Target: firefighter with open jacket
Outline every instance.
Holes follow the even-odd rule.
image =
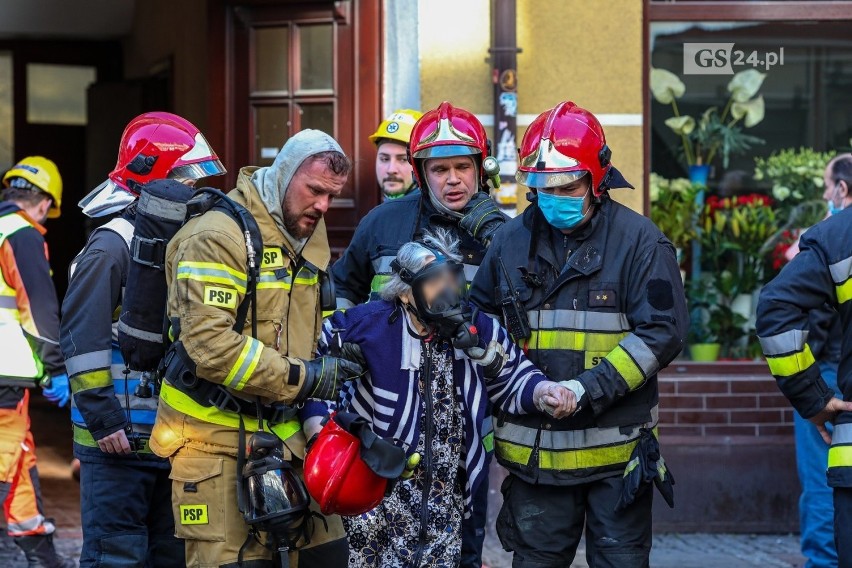
[[[538,116],[524,133],[517,181],[531,188],[531,206],[496,234],[471,288],[472,300],[486,311],[499,317],[536,367],[574,392],[578,408],[568,419],[556,420],[549,417],[498,415],[495,419],[495,452],[499,462],[510,471],[502,488],[504,501],[496,526],[504,548],[514,552],[514,566],[559,567],[572,563],[585,524],[589,566],[648,567],[651,542],[652,479],[670,502],[672,479],[659,455],[656,433],[658,396],[657,375],[681,350],[689,319],[674,247],[649,220],[610,199],[608,189],[630,186],[612,165],[603,129],[593,114],[567,101]]]
[[[769,367],[781,390],[801,416],[814,423],[831,446],[828,453],[828,484],[833,488],[835,536],[839,566],[845,568],[852,566],[852,538],[849,534],[849,527],[852,522],[852,206],[852,198],[847,195],[829,218],[811,228],[800,238],[800,253],[784,267],[779,275],[765,286],[761,293],[757,311],[756,330]],[[841,353],[837,377],[843,400],[835,398],[833,390],[825,382],[808,341],[809,314],[824,309],[825,305],[838,312],[842,327]],[[829,433],[826,428],[827,421],[834,424],[833,432]]]
[[[224,168],[198,129],[184,118],[165,112],[150,112],[132,119],[122,134],[116,166],[105,181],[79,202],[84,214],[95,219],[110,219],[91,234],[84,248],[72,262],[69,272],[69,287],[62,306],[60,340],[71,384],[74,453],[81,463],[81,514],[83,538],[80,567],[125,565],[184,566],[183,542],[175,538],[170,503],[169,462],[152,454],[147,444],[157,408],[156,391],[148,397],[136,396],[141,374],[126,367],[117,343],[118,316],[128,278],[131,259],[130,244],[134,233],[135,213],[141,187],[152,180],[171,179],[191,186],[200,178],[224,173]]]
[[[459,248],[467,281],[472,281],[490,240],[507,219],[488,194],[488,182],[497,176],[496,160],[489,156],[489,144],[484,127],[472,113],[443,101],[438,107],[427,112],[414,125],[410,139],[410,160],[413,166],[414,178],[420,188],[402,197],[390,200],[373,209],[359,224],[349,246],[332,268],[338,307],[347,308],[379,297],[378,291],[392,276],[390,264],[403,244],[421,238],[426,231],[445,229],[460,241]],[[464,522],[462,568],[480,567],[485,530],[488,487],[487,482],[480,485],[479,493],[473,497],[473,515]]]
[[[166,276],[169,288],[168,313],[175,344],[166,358],[167,369],[161,388],[160,405],[151,440],[153,452],[172,461],[172,502],[177,534],[186,541],[187,566],[268,566],[273,552],[264,546],[264,537],[254,538],[240,510],[237,485],[241,438],[261,426],[282,439],[284,460],[295,464],[304,458],[305,438],[298,418],[286,408],[308,398],[333,399],[343,381],[361,376],[359,365],[331,357],[314,358],[322,322],[320,288],[331,257],[323,215],[346,183],[351,164],[335,140],[319,130],[304,130],[289,138],[270,167],[247,167],[240,169],[236,188],[228,196],[251,213],[259,230],[263,248],[256,253],[260,271],[252,308],[240,327],[238,314],[247,292],[249,254],[242,227],[216,208],[185,223],[167,247]],[[333,516],[302,522],[304,533],[295,543],[299,550],[290,554],[293,567],[346,566],[348,549],[340,518]],[[176,355],[189,370],[189,382],[185,371],[171,373]]]
[[[4,174],[0,206],[0,343],[4,351],[0,363],[0,501],[4,505],[6,531],[25,554],[31,567],[62,568],[73,566],[73,562],[58,555],[53,544],[54,522],[44,517],[33,436],[30,430],[29,403],[31,389],[41,385],[45,397],[60,406],[66,406],[69,398],[68,379],[59,345],[59,307],[51,275],[44,224],[47,219],[60,217],[62,182],[57,166],[50,160],[40,156],[30,156],[21,160]]]

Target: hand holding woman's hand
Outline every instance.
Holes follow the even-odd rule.
[[[536,406],[542,411],[547,413],[557,419],[568,417],[577,409],[577,400],[574,392],[558,383],[549,381],[544,381],[537,385],[534,392],[534,398]]]

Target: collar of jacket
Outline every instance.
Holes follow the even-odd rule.
[[[606,248],[610,221],[614,209],[610,197],[603,196],[597,210],[587,225],[572,237],[581,242],[580,246],[573,252],[567,262],[568,267],[579,273],[587,276],[599,270],[603,262],[603,255]],[[557,273],[563,272],[563,264],[558,260],[551,246],[551,239],[549,233],[552,229],[537,206],[533,204],[526,209],[523,216],[523,224],[531,234],[530,251],[533,251],[533,239],[537,243],[535,247],[536,255],[554,268]]]
[[[45,235],[47,231],[46,228],[26,214],[17,204],[10,201],[0,202],[0,217],[12,214],[18,214],[34,227],[41,235]]]
[[[301,251],[297,253],[291,241],[278,226],[268,211],[251,179],[252,174],[259,168],[256,167],[245,167],[240,170],[235,190],[228,195],[235,201],[246,207],[256,220],[265,244],[285,246],[292,259],[300,256],[306,261],[322,270],[326,270],[330,261],[331,255],[327,237],[326,226],[324,218],[319,221],[313,234],[307,240]]]

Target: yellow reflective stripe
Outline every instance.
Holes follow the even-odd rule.
[[[804,349],[800,351],[787,355],[776,357],[767,357],[766,359],[771,372],[775,377],[788,377],[802,372],[815,363],[814,357],[810,349],[809,345],[805,344]]]
[[[260,359],[263,347],[261,342],[251,337],[246,336],[246,341],[235,363],[226,377],[223,384],[226,386],[235,390],[242,390],[255,369]]]
[[[844,283],[840,285],[836,286],[836,292],[839,304],[842,304],[852,299],[852,277]]]
[[[829,448],[828,459],[828,468],[837,467],[852,467],[852,445],[844,445],[842,446],[833,446]]]
[[[568,330],[540,330],[533,331],[528,342],[529,349],[540,350],[567,350],[604,352],[608,353],[617,347],[620,341],[626,336],[626,332],[613,333],[587,332]]]
[[[235,429],[239,428],[240,418],[239,414],[227,411],[222,411],[213,406],[207,407],[199,405],[189,397],[169,384],[167,381],[163,381],[160,393],[160,402],[166,404],[175,410],[198,420]],[[301,424],[297,418],[282,423],[271,425],[264,420],[264,426],[277,435],[280,439],[285,440],[301,431]],[[257,430],[257,419],[252,416],[244,416],[243,420],[246,431],[253,432]]]
[[[605,357],[613,366],[625,381],[631,390],[635,389],[645,381],[645,377],[642,370],[627,352],[619,345]]]
[[[187,279],[195,281],[218,284],[223,284],[233,286],[239,292],[244,294],[246,291],[246,275],[221,263],[199,262],[182,261],[178,263],[177,279]]]
[[[627,463],[638,442],[638,438],[621,445],[604,447],[559,451],[538,449],[539,467],[545,470],[570,471],[610,466]],[[498,438],[496,442],[496,454],[503,460],[523,465],[528,465],[533,448],[531,448],[506,442]]]
[[[495,437],[493,432],[489,432],[482,440],[483,446],[486,452],[490,452],[494,450]]]
[[[73,425],[73,441],[80,445],[88,447],[98,447],[98,445],[89,431],[77,425]],[[149,446],[149,439],[145,437],[140,438],[143,444],[142,448],[138,450],[138,453],[149,454],[153,454],[153,453]]]
[[[70,387],[73,394],[92,389],[104,387],[108,387],[113,385],[113,379],[109,369],[86,372],[72,376],[69,380]]]

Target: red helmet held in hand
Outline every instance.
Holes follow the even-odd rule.
[[[339,413],[329,419],[310,448],[305,458],[304,469],[305,484],[312,498],[316,500],[323,514],[338,514],[346,516],[356,516],[371,510],[380,504],[386,493],[390,479],[396,479],[403,471],[405,460],[404,450],[378,437],[370,430],[366,420],[351,414]],[[367,450],[373,452],[370,466],[362,456],[363,439],[370,439]],[[379,475],[375,470],[381,471],[384,475]]]
[[[532,189],[561,187],[589,174],[594,195],[598,197],[607,189],[623,187],[633,188],[611,164],[611,151],[607,144],[602,126],[593,114],[568,100],[539,115],[530,125],[524,135],[520,150],[520,163],[516,176],[518,182]]]
[[[480,184],[487,177],[482,168],[483,161],[488,155],[488,142],[485,130],[480,121],[471,113],[463,109],[454,107],[449,102],[443,101],[438,108],[425,113],[413,127],[410,140],[410,150],[416,180],[421,188],[427,187],[423,166],[427,159],[469,155],[473,157],[479,171]]]
[[[139,187],[150,181],[169,178],[183,181],[200,179],[205,177],[224,174],[226,170],[219,159],[197,127],[187,120],[174,114],[165,112],[149,112],[136,117],[125,128],[120,144],[116,165],[107,180],[86,196],[79,204],[84,213],[93,218],[118,212],[139,196]]]

